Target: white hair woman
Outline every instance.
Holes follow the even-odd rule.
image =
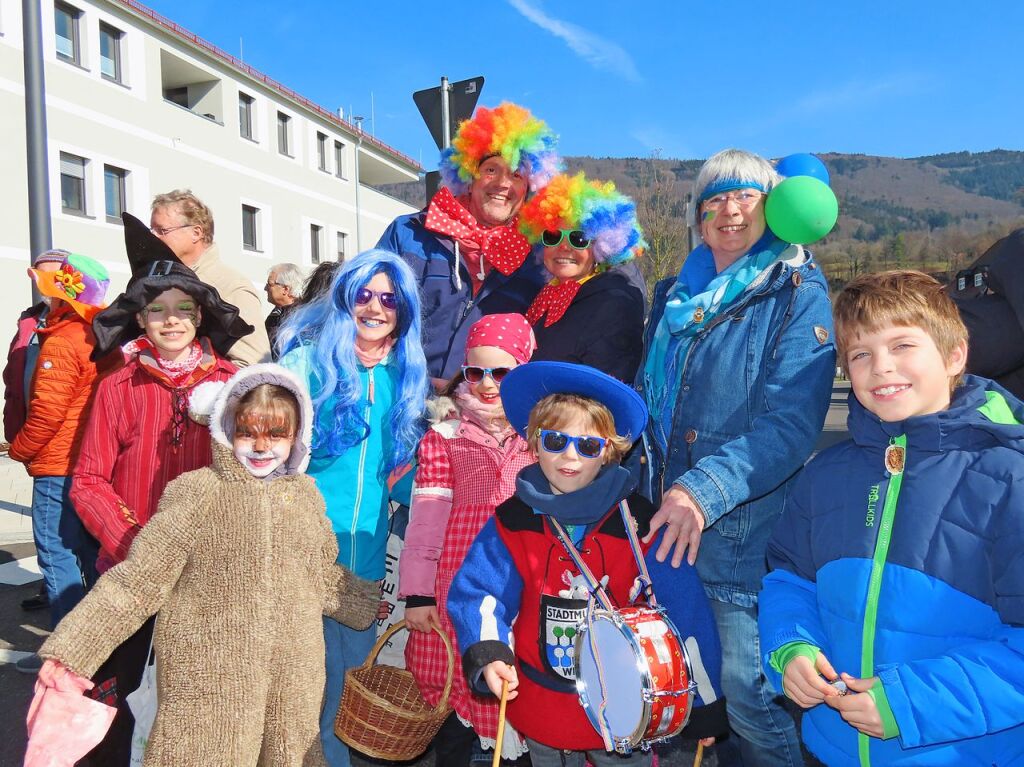
[[[707,160],[695,183],[695,213],[703,243],[688,256],[679,275],[658,284],[645,337],[645,358],[638,381],[652,414],[644,442],[646,461],[643,467],[653,501],[661,501],[648,538],[659,536],[657,556],[677,567],[685,554],[696,567],[711,601],[723,646],[723,685],[731,724],[745,767],[803,764],[795,723],[767,685],[758,651],[757,602],[768,539],[782,510],[786,487],[812,451],[829,403],[835,356],[831,335],[832,321],[826,280],[809,252],[776,237],[765,220],[765,198],[780,178],[768,161],[747,151],[728,149]],[[666,561],[655,580],[673,576]]]

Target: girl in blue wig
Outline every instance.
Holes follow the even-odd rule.
[[[423,414],[428,386],[425,359],[421,345],[420,305],[414,273],[399,257],[382,250],[370,250],[345,263],[336,273],[326,294],[293,311],[279,330],[277,342],[282,364],[307,382],[314,405],[313,450],[308,471],[326,500],[327,515],[338,539],[339,562],[364,578],[378,580],[384,577],[387,530],[388,474],[411,461],[424,428]],[[349,766],[348,748],[334,735],[333,720],[340,701],[346,669],[363,663],[374,643],[375,628],[360,632],[324,617],[327,681],[320,736],[329,767]]]

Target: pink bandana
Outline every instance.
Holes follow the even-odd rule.
[[[527,363],[536,349],[536,340],[531,326],[521,314],[510,313],[486,315],[472,325],[467,338],[466,351],[472,348],[484,346],[491,346],[499,348],[514,357],[519,364]]]

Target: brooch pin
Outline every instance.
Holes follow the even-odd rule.
[[[905,449],[899,445],[891,444],[885,449],[884,460],[885,466],[891,475],[897,475],[902,474],[905,464]]]
[[[694,312],[693,317],[693,322],[699,324],[703,322],[704,318],[704,309],[701,307],[697,307]]]

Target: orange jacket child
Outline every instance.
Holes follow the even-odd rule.
[[[92,318],[102,307],[109,281],[106,270],[100,263],[83,255],[67,254],[57,271],[28,270],[38,289],[50,305],[50,311],[39,323],[40,350],[29,386],[27,419],[10,448],[9,456],[25,464],[33,480],[32,519],[36,553],[48,595],[54,624],[75,606],[95,577],[96,542],[86,533],[69,500],[70,477],[87,418],[87,411],[97,375],[97,365],[89,359],[95,342],[91,325]],[[18,670],[34,673],[33,658],[19,660]]]

